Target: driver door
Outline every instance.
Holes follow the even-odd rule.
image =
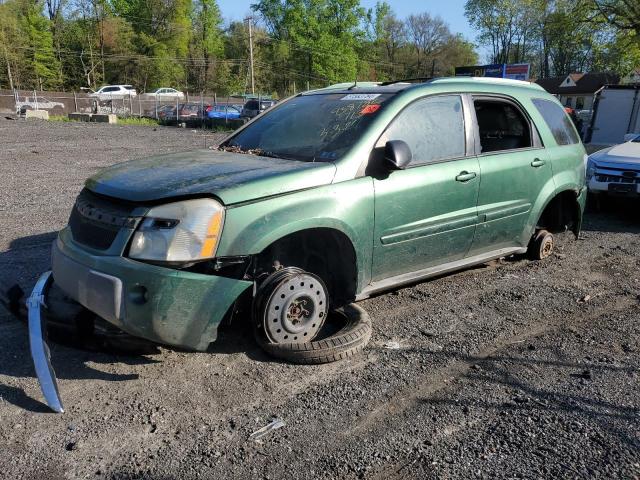
[[[477,202],[480,179],[479,163],[473,152],[473,144],[468,131],[471,127],[470,116],[461,95],[448,94],[421,98],[407,106],[391,123],[376,145],[376,149],[383,148],[388,140],[401,140],[409,144],[413,159],[406,169],[391,171],[386,178],[374,178],[375,200],[374,252],[372,271],[372,282],[461,259],[466,255],[472,243],[477,222]]]

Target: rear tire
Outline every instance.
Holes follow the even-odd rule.
[[[527,253],[530,259],[535,260],[542,260],[552,255],[554,246],[554,238],[552,234],[546,230],[540,230],[536,232],[529,245]]]

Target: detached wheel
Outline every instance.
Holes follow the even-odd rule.
[[[323,337],[322,330],[329,315],[329,298],[327,289],[324,283],[318,276],[300,269],[291,267],[282,269],[268,277],[257,292],[254,301],[253,322],[256,341],[268,354],[294,363],[315,364],[332,362],[355,355],[365,347],[371,337],[371,322],[367,313],[359,307],[350,305],[332,312],[330,324],[339,325],[335,333]]]
[[[542,260],[548,257],[553,253],[554,243],[554,238],[552,234],[545,230],[539,230],[534,236],[528,248],[528,255],[533,260]]]

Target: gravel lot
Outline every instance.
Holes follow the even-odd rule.
[[[374,334],[368,350],[350,361],[320,366],[294,366],[264,356],[241,324],[223,331],[219,342],[206,353],[186,353],[162,347],[155,355],[128,356],[51,344],[53,361],[67,412],[63,416],[46,412],[30,360],[26,326],[0,310],[0,478],[320,478],[577,478],[640,478],[640,218],[637,205],[612,204],[604,213],[588,214],[579,242],[564,236],[553,258],[540,263],[519,259],[504,260],[384,295],[361,303],[374,319]],[[17,279],[26,290],[49,265],[49,245],[65,221],[85,178],[108,164],[149,154],[198,148],[216,139],[190,130],[162,128],[10,121],[0,119],[0,277]],[[250,434],[277,417],[286,425],[255,442]],[[400,349],[384,348],[388,341],[398,341]]]

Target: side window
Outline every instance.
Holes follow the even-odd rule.
[[[461,97],[457,95],[448,95],[430,97],[416,101],[403,110],[393,121],[380,140],[379,145],[383,146],[389,140],[402,140],[408,144],[412,153],[412,165],[426,164],[445,159],[461,157],[465,156],[465,128]]]
[[[572,121],[563,108],[552,101],[536,98],[532,102],[543,118],[551,131],[555,140],[558,145],[567,145],[579,143],[579,138]]]
[[[475,99],[474,103],[482,153],[528,148],[532,146],[531,129],[528,121],[516,106],[509,102],[496,100]]]

